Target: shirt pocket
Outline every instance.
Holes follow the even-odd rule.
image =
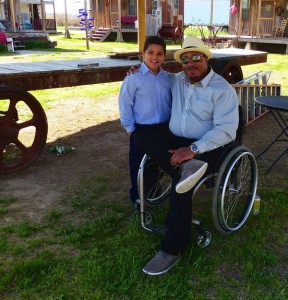
[[[190,105],[190,112],[199,120],[205,121],[212,120],[213,116],[213,104],[211,101],[204,98],[199,97],[196,99],[194,98]]]

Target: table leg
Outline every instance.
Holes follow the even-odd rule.
[[[256,158],[256,159],[261,158],[264,162],[268,168],[266,172],[266,175],[275,165],[284,155],[288,153],[288,146],[272,163],[268,163],[267,159],[265,159],[264,154],[265,153],[277,142],[288,142],[288,125],[279,111],[275,111],[270,109],[270,111],[278,124],[280,126],[281,130],[280,134],[275,138],[273,140]],[[280,138],[283,134],[284,135],[284,139]]]

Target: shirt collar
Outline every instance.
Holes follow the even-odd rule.
[[[152,72],[151,71],[144,62],[142,62],[140,68],[140,69],[144,75],[148,73],[149,72],[155,76],[158,76],[159,75],[165,72],[161,66],[159,71],[160,72],[156,75]]]
[[[208,74],[200,81],[192,85],[197,86],[199,86],[200,85],[205,88],[209,83],[209,82],[214,74],[214,73],[213,69],[209,67],[209,71],[210,70]],[[184,70],[180,76],[180,80],[181,80],[185,81],[185,83],[190,84],[191,84],[188,78],[184,72]]]

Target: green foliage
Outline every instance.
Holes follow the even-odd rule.
[[[26,237],[30,236],[34,232],[37,230],[37,226],[27,221],[24,221],[19,224],[18,225],[15,229],[16,235],[19,237]]]
[[[258,192],[262,198],[259,216],[250,215],[246,224],[239,231],[226,236],[221,235],[213,229],[212,221],[205,222],[212,231],[213,239],[208,248],[200,249],[191,243],[182,254],[178,263],[165,275],[152,277],[144,274],[141,270],[145,264],[158,249],[161,238],[142,229],[139,220],[133,217],[132,209],[127,199],[127,186],[121,172],[114,169],[101,177],[92,177],[89,172],[67,191],[61,203],[57,203],[57,207],[50,207],[43,219],[35,222],[13,219],[6,225],[0,226],[0,298],[4,300],[41,299],[99,299],[184,300],[229,299],[281,300],[288,299],[287,272],[288,216],[286,177],[280,174],[276,188],[273,174],[260,179],[266,184],[259,184]],[[71,97],[98,100],[118,93],[121,83],[112,83],[38,91],[32,92],[46,109],[54,101]],[[260,70],[273,70],[270,81],[282,84],[282,92],[288,94],[287,71],[288,55],[269,54],[267,63],[243,67],[244,77]],[[54,49],[45,58],[50,59],[70,59],[75,53],[71,54],[73,42],[81,58],[85,44],[80,34],[73,36],[69,49],[65,49],[68,42],[57,35],[59,49]],[[135,43],[91,43],[90,56],[105,55],[119,46],[127,51],[138,48]],[[3,225],[15,199],[0,197],[0,218]],[[200,205],[205,213],[211,210],[211,199],[206,199],[204,195],[195,205]],[[32,56],[38,60],[43,60],[43,55]],[[154,210],[155,215],[160,211]],[[283,184],[278,184],[282,180]]]
[[[8,211],[8,207],[16,200],[14,198],[0,197],[0,216],[4,214]]]
[[[8,48],[6,47],[7,46],[2,43],[0,43],[0,53],[8,53]]]
[[[268,54],[267,62],[265,63],[242,66],[242,70],[243,72],[244,78],[255,73],[259,71],[272,71],[271,75],[268,82],[270,84],[274,83],[279,84],[281,84],[281,91],[282,95],[288,95],[288,93],[287,72],[286,65],[288,65],[288,55],[276,54]]]
[[[284,300],[288,297],[286,267],[288,262],[287,255],[287,235],[288,221],[287,192],[269,186],[259,190],[262,199],[260,212],[258,216],[251,215],[242,229],[228,236],[222,236],[211,227],[214,239],[208,248],[202,249],[191,243],[182,255],[178,263],[165,275],[152,277],[144,274],[141,269],[158,247],[160,240],[158,236],[143,230],[138,220],[133,218],[131,206],[127,205],[126,192],[127,187],[119,181],[120,175],[108,171],[107,176],[82,178],[77,185],[71,186],[62,200],[61,208],[52,208],[40,224],[28,222],[17,222],[8,229],[0,231],[0,294],[2,300],[15,299],[131,299],[156,300],[171,299],[175,300],[192,299],[247,299]],[[211,202],[201,198],[201,205],[207,205],[206,211],[210,209]]]
[[[36,50],[43,49],[47,48],[47,42],[40,40],[28,40],[24,42],[25,48],[28,50]]]

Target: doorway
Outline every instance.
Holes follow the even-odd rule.
[[[260,36],[263,37],[271,36],[272,32],[272,29],[274,25],[275,13],[275,2],[271,0],[263,0],[259,2],[260,6],[259,31],[258,29],[258,31]]]

